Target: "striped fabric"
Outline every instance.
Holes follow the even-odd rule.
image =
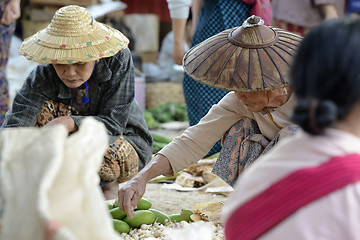
[[[330,193],[360,180],[360,154],[352,154],[350,155],[335,157],[324,163],[319,166],[301,169],[294,172],[282,179],[272,185],[263,192],[248,201],[242,205],[230,216],[225,225],[225,235],[227,240],[233,240],[238,239],[244,240],[257,239],[289,216],[294,213],[302,207]]]

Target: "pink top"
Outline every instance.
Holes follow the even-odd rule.
[[[315,168],[321,164],[327,162],[335,156],[339,156],[351,154],[360,154],[360,138],[345,132],[329,128],[324,136],[312,137],[301,131],[296,136],[285,139],[264,156],[260,158],[248,169],[241,175],[235,186],[234,191],[230,196],[226,206],[223,210],[223,218],[225,223],[232,214],[250,199],[265,191],[272,185],[285,177],[297,172],[300,169]],[[307,205],[288,217],[263,235],[259,239],[290,239],[294,240],[303,239],[360,239],[359,229],[360,223],[360,183],[357,182],[327,195]],[[298,193],[294,193],[295,197],[292,201],[282,204],[297,204],[296,197]],[[313,197],[310,188],[306,194],[309,198]],[[319,187],[321,183],[314,183],[314,186]],[[292,184],[293,188],[291,191],[295,189],[296,185]],[[303,180],[305,186],[307,181]],[[305,193],[306,189],[300,192]],[[325,190],[326,186],[322,186]]]

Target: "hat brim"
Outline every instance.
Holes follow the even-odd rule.
[[[186,73],[195,80],[203,84],[213,87],[229,91],[251,92],[260,91],[267,91],[278,88],[284,87],[289,85],[288,74],[289,66],[296,51],[298,45],[302,39],[302,37],[278,28],[274,28],[267,26],[265,28],[270,28],[277,36],[273,42],[264,46],[260,46],[246,47],[233,44],[228,38],[237,28],[228,29],[218,34],[211,37],[190,49],[185,55],[183,59],[183,66]]]
[[[85,35],[73,37],[69,36],[62,37],[49,34],[46,28],[38,32],[32,36],[24,40],[22,44],[19,48],[19,54],[24,56],[29,60],[43,64],[70,64],[80,62],[88,62],[112,56],[122,49],[127,48],[129,41],[122,33],[115,29],[99,22],[95,22],[94,26],[95,30]]]

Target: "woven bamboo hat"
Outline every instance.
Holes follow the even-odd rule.
[[[302,37],[278,28],[263,25],[263,20],[255,16],[251,16],[244,22],[242,26],[223,31],[218,34],[211,37],[190,49],[185,55],[183,59],[183,65],[186,73],[191,77],[199,82],[213,87],[231,91],[251,92],[258,91],[266,91],[287,86],[289,82],[288,72],[289,66]]]
[[[50,24],[44,29],[38,32],[32,36],[24,40],[22,44],[19,48],[19,54],[24,56],[29,60],[45,64],[53,63],[54,64],[70,64],[78,62],[90,62],[102,58],[109,57],[117,53],[118,51],[127,47],[129,40],[119,31],[104,24],[98,22],[93,18],[86,8],[74,5],[70,5],[61,8],[56,12]]]

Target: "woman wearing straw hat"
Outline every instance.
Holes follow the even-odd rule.
[[[83,118],[91,116],[105,124],[110,138],[110,144],[99,173],[104,192],[106,198],[115,198],[118,190],[118,182],[126,181],[136,174],[151,158],[152,148],[152,139],[147,127],[141,110],[134,98],[134,69],[130,51],[127,47],[129,41],[121,32],[94,20],[86,8],[70,5],[59,9],[55,14],[50,24],[44,29],[26,39],[19,48],[19,53],[23,55],[29,60],[41,63],[37,68],[32,71],[19,91],[15,96],[12,107],[7,113],[2,127],[50,126],[57,124],[64,124],[70,133],[76,132]]]
[[[360,72],[356,63],[360,62],[360,19],[347,17],[327,21],[309,31],[300,45],[291,68],[292,88],[297,101],[292,118],[302,129],[293,137],[281,142],[268,153],[262,157],[247,171],[239,179],[223,210],[223,216],[226,240],[240,240],[261,239],[266,240],[289,239],[296,240],[319,239],[335,240],[342,239],[353,240],[360,239],[359,229],[360,223],[360,78]]]
[[[191,47],[195,46],[210,37],[224,30],[241,25],[244,20],[253,14],[262,17],[267,25],[270,25],[272,12],[270,0],[179,0],[167,0],[169,10],[172,22],[172,27],[174,34],[174,38],[173,57],[175,64],[182,65],[182,60],[185,54],[183,40],[185,30],[186,20],[189,14],[190,6],[193,16],[193,29],[194,33],[192,38]],[[183,80],[183,89],[190,126],[197,124],[207,113],[211,107],[224,97],[228,92],[221,89],[213,88],[199,83],[193,80],[191,76],[185,74]],[[217,141],[207,155],[218,153],[221,149],[221,142]]]
[[[188,51],[183,60],[185,71],[194,79],[204,84],[231,91],[219,103],[214,105],[207,114],[197,125],[190,127],[159,152],[148,165],[125,185],[119,192],[119,205],[128,214],[132,215],[134,205],[140,197],[144,194],[146,181],[158,175],[175,173],[204,157],[215,142],[222,138],[223,147],[212,171],[225,180],[228,184],[233,185],[240,174],[260,156],[273,147],[280,139],[294,134],[298,128],[288,118],[294,104],[294,100],[287,76],[288,67],[302,37],[283,30],[264,26],[262,19],[252,16],[245,21],[241,27],[226,30],[206,40]]]

